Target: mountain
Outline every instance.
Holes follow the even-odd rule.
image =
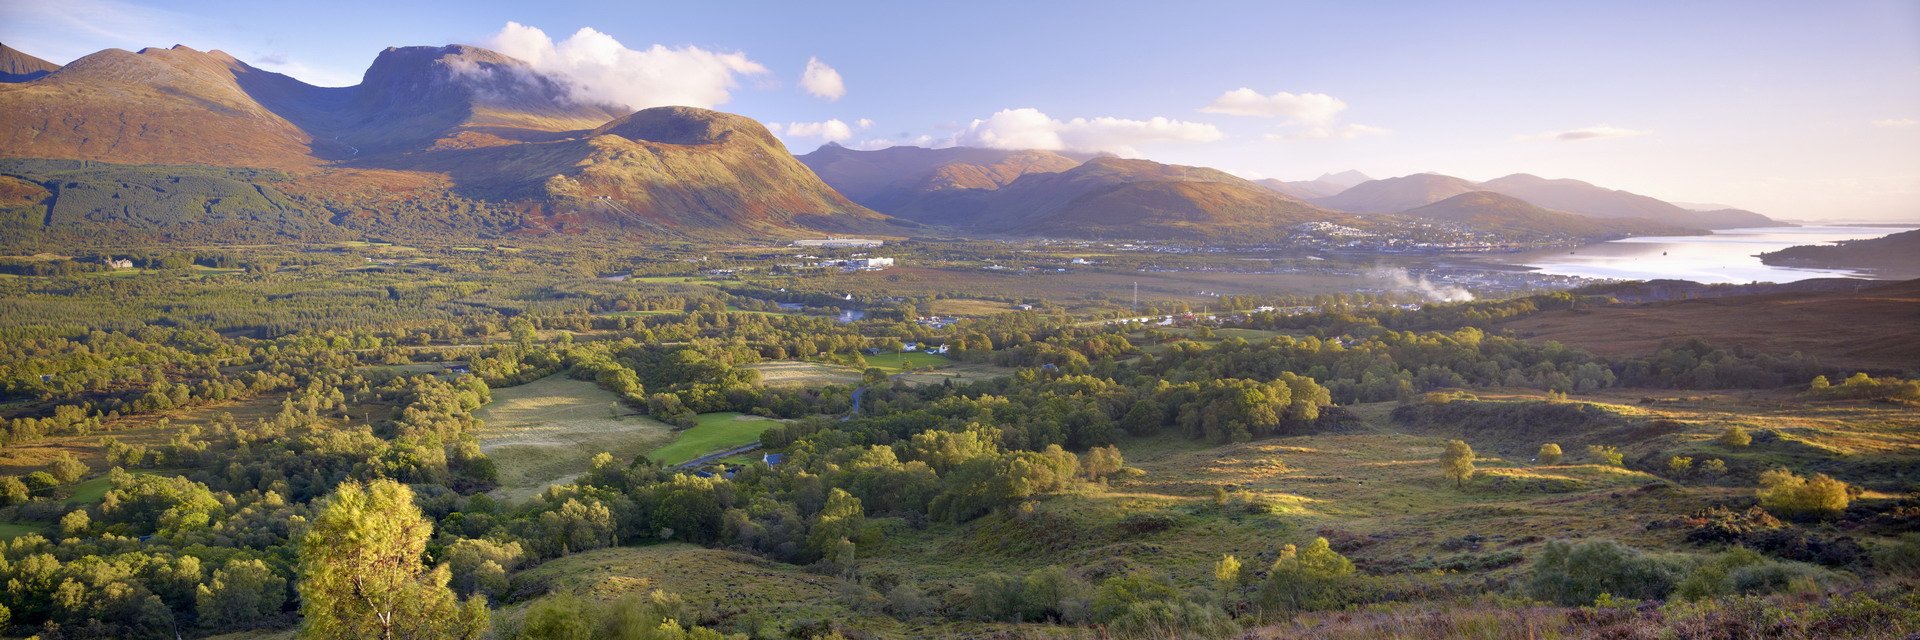
[[[1735,209],[1702,212],[1689,210],[1661,200],[1620,190],[1611,190],[1581,181],[1568,179],[1546,179],[1526,174],[1516,174],[1481,183],[1481,188],[1519,198],[1543,207],[1587,216],[1605,218],[1640,218],[1665,221],[1685,226],[1712,229],[1770,226],[1781,226],[1778,222],[1757,213]]]
[[[1253,182],[1261,186],[1296,199],[1306,200],[1332,196],[1361,183],[1373,180],[1366,175],[1354,170],[1349,170],[1344,172],[1324,174],[1313,181],[1283,181],[1275,179],[1264,179]]]
[[[71,238],[111,238],[129,234],[211,241],[313,236],[342,232],[455,236],[598,231],[671,237],[792,237],[844,231],[899,233],[903,228],[841,196],[792,156],[764,127],[749,118],[701,109],[664,108],[639,111],[573,100],[566,86],[520,61],[484,48],[459,46],[390,48],[380,53],[358,86],[325,89],[248,65],[224,53],[185,48],[101,51],[29,82],[0,85],[0,171],[18,196],[0,204],[0,223],[10,234]],[[250,215],[259,229],[242,229]]]
[[[1478,190],[1472,181],[1438,174],[1425,173],[1363,182],[1332,196],[1310,200],[1313,204],[1337,210],[1358,213],[1394,213],[1434,203],[1458,195]]]
[[[312,168],[320,162],[309,150],[316,138],[252,98],[236,78],[241,73],[268,73],[250,68],[222,52],[201,52],[180,45],[170,49],[144,49],[138,53],[113,48],[86,56],[31,82],[0,84],[0,155],[14,157],[78,159],[123,163],[160,163],[281,168]]]
[[[1771,265],[1805,267],[1872,270],[1883,276],[1896,277],[1920,277],[1920,230],[1911,230],[1877,238],[1847,241],[1831,245],[1799,245],[1773,252],[1760,254],[1761,262]]]
[[[1004,150],[962,147],[936,149],[908,146],[899,146],[876,150],[852,150],[835,143],[828,143],[810,153],[799,156],[799,160],[837,190],[855,202],[878,211],[890,212],[914,207],[919,199],[938,192],[969,189],[993,190],[1004,186],[1025,175],[1036,173],[1055,173],[1076,167],[1087,158],[1041,150]]]
[[[1643,219],[1598,219],[1549,210],[1513,197],[1486,191],[1471,191],[1431,204],[1403,211],[1404,215],[1453,222],[1484,231],[1532,237],[1591,238],[1615,238],[1632,235],[1680,235],[1706,233],[1700,230],[1684,228],[1656,221]]]
[[[30,81],[57,71],[61,66],[19,51],[0,43],[0,83],[14,83]]]
[[[449,175],[458,193],[481,200],[520,203],[538,212],[538,224],[560,230],[601,227],[686,233],[697,236],[754,235],[791,236],[797,228],[830,231],[882,230],[887,218],[847,200],[804,166],[761,124],[743,116],[689,107],[658,107],[638,111],[580,135],[554,141],[443,149],[394,157],[381,162],[392,168]]]
[[[972,189],[937,192],[896,214],[921,222],[983,233],[1056,237],[1180,240],[1264,241],[1284,236],[1289,226],[1312,221],[1344,221],[1352,218],[1273,193],[1248,181],[1214,169],[1163,164],[1145,160],[1098,157],[1059,173],[1029,173],[997,189]]]

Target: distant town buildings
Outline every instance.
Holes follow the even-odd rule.
[[[842,238],[830,237],[826,239],[810,239],[794,241],[793,245],[799,247],[848,248],[876,248],[884,245],[884,241],[879,240],[852,238]]]

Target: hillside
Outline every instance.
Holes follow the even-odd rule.
[[[1677,235],[1706,233],[1701,230],[1686,228],[1647,219],[1597,219],[1549,210],[1516,198],[1486,191],[1472,191],[1431,204],[1406,210],[1405,215],[1453,222],[1490,232],[1537,237],[1593,238],[1638,235]]]
[[[1276,179],[1267,179],[1255,180],[1256,184],[1287,196],[1304,200],[1333,196],[1356,185],[1373,179],[1359,171],[1349,170],[1338,173],[1328,173],[1310,181],[1283,181]]]
[[[1044,150],[1005,150],[963,147],[936,149],[908,146],[899,146],[876,150],[853,150],[835,143],[829,143],[810,153],[799,156],[799,160],[842,194],[861,205],[880,211],[889,212],[914,207],[917,200],[936,192],[970,189],[998,189],[1027,174],[1061,172],[1077,166],[1085,159]]]
[[[0,83],[13,83],[30,81],[57,71],[61,67],[53,63],[0,44]]]
[[[885,218],[842,197],[801,164],[760,124],[744,117],[697,109],[657,109],[633,115],[615,106],[576,103],[563,85],[509,56],[470,46],[388,48],[377,57],[358,86],[325,89],[255,68],[221,52],[177,48],[97,52],[32,82],[0,85],[0,155],[12,197],[0,207],[12,240],[114,238],[126,235],[211,241],[314,236],[355,229],[400,237],[609,232],[667,237],[792,237],[839,231],[898,232]],[[187,178],[161,188],[153,181],[169,174]],[[231,226],[247,220],[255,227],[237,231]]]
[[[389,168],[447,174],[452,178],[455,192],[480,200],[524,203],[536,211],[529,222],[552,231],[579,231],[591,228],[676,232],[701,237],[754,235],[793,236],[808,228],[824,231],[885,231],[886,218],[847,200],[799,163],[763,125],[743,116],[687,107],[658,107],[637,112],[566,140],[443,150],[397,157],[384,163]]]
[[[1700,228],[1717,229],[1782,225],[1758,213],[1735,209],[1712,211],[1694,211],[1657,199],[1625,191],[1608,189],[1578,180],[1566,179],[1546,179],[1526,174],[1515,174],[1481,183],[1479,188],[1519,198],[1539,206],[1586,216],[1604,218],[1643,218]]]
[[[1761,262],[1770,265],[1872,270],[1888,276],[1901,277],[1920,276],[1920,230],[1911,230],[1877,238],[1841,242],[1833,245],[1800,245],[1760,255]]]
[[[1162,164],[1150,161],[1100,157],[1063,172],[1028,174],[996,190],[972,189],[937,193],[896,214],[913,220],[987,233],[1074,237],[1152,239],[1205,239],[1254,241],[1282,236],[1286,227],[1314,220],[1346,220],[1348,216],[1325,211],[1267,190],[1232,175],[1213,169]]]
[[[237,80],[241,74],[264,74],[219,51],[205,53],[179,45],[170,49],[145,49],[135,53],[113,48],[85,56],[52,73],[31,82],[0,85],[0,157],[77,159],[136,164],[145,163],[200,164],[290,169],[313,168],[321,161],[311,152],[317,138],[255,100]]]
[[[1478,190],[1472,182],[1460,178],[1428,173],[1364,182],[1332,196],[1311,200],[1314,204],[1331,209],[1356,213],[1394,213],[1438,202],[1454,196]]]
[[[1920,279],[1855,290],[1811,293],[1793,292],[1669,301],[1541,312],[1500,324],[1498,328],[1513,331],[1517,336],[1538,341],[1555,341],[1603,355],[1623,357],[1651,353],[1667,340],[1698,337],[1722,348],[1742,347],[1754,353],[1800,353],[1817,359],[1823,365],[1845,368],[1905,371],[1920,363],[1920,339],[1916,339],[1915,317],[1920,317]]]

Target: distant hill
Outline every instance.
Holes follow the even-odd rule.
[[[1527,174],[1515,174],[1481,183],[1479,188],[1519,198],[1546,208],[1599,218],[1639,218],[1665,221],[1684,226],[1711,229],[1769,226],[1782,226],[1777,222],[1754,212],[1732,209],[1702,212],[1689,210],[1661,200],[1624,191],[1608,189],[1578,180],[1564,179],[1547,179]]]
[[[1349,170],[1344,172],[1324,174],[1313,181],[1282,181],[1275,179],[1265,179],[1254,181],[1258,185],[1297,199],[1307,200],[1335,195],[1358,184],[1373,180],[1359,171]]]
[[[994,234],[1097,238],[1260,241],[1282,237],[1289,226],[1304,222],[1352,220],[1348,215],[1326,211],[1270,191],[1245,180],[1214,169],[1163,164],[1150,161],[1100,157],[1063,172],[1027,174],[996,190],[977,189],[942,192],[899,214],[920,222]]]
[[[0,44],[0,83],[13,83],[30,81],[57,71],[61,66]]]
[[[1802,245],[1760,254],[1761,261],[1768,265],[1871,270],[1893,277],[1920,277],[1920,230],[1912,230],[1877,238],[1847,241],[1831,245]]]
[[[1057,173],[1078,166],[1085,158],[1050,151],[1034,150],[1005,150],[963,147],[936,149],[908,146],[899,146],[876,150],[852,150],[835,143],[829,143],[798,158],[830,185],[853,201],[882,212],[892,212],[915,207],[918,200],[937,192],[971,189],[998,189],[1025,175],[1036,173]]]
[[[1407,210],[1403,214],[1422,218],[1451,221],[1486,231],[1537,237],[1593,238],[1638,235],[1671,235],[1704,234],[1704,230],[1686,228],[1647,219],[1605,219],[1585,217],[1546,209],[1513,197],[1486,191],[1472,191],[1431,204]]]
[[[1367,181],[1354,186],[1335,195],[1311,200],[1314,204],[1335,210],[1359,213],[1394,213],[1438,202],[1454,196],[1478,190],[1473,182],[1459,178],[1437,174],[1415,174],[1401,177]]]

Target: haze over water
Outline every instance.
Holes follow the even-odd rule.
[[[1708,236],[1636,237],[1568,249],[1538,251],[1517,255],[1512,261],[1548,274],[1615,279],[1676,279],[1712,283],[1787,282],[1826,277],[1870,277],[1854,270],[1781,267],[1763,264],[1757,255],[1791,246],[1880,237],[1916,227],[1815,226],[1751,228],[1719,230]]]

